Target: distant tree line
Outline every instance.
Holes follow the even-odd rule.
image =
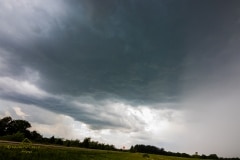
[[[27,138],[33,142],[35,142],[45,144],[51,144],[62,145],[70,147],[79,147],[95,149],[110,150],[116,150],[115,146],[113,145],[106,144],[97,142],[98,141],[92,141],[91,138],[85,138],[82,142],[79,140],[65,140],[62,138],[56,138],[53,136],[49,138],[44,137],[36,131],[31,131],[27,130],[31,127],[31,125],[28,121],[24,120],[14,120],[10,117],[5,117],[1,119],[0,120],[0,139],[5,140],[13,141],[17,141],[20,142],[26,138]]]
[[[169,156],[182,157],[189,158],[206,159],[213,159],[230,160],[240,160],[238,157],[234,158],[220,158],[215,154],[211,154],[207,156],[203,154],[204,155],[200,155],[194,154],[195,155],[190,155],[186,153],[180,153],[178,152],[176,153],[168,151],[165,151],[164,148],[159,148],[155,146],[139,144],[132,146],[131,145],[130,152],[137,152],[142,153],[155,154]]]
[[[56,138],[53,136],[49,138],[44,137],[36,131],[30,131],[31,125],[28,121],[24,120],[14,120],[10,117],[5,117],[1,119],[0,120],[0,139],[3,140],[16,141],[20,142],[26,138],[27,138],[33,142],[45,144],[52,144],[61,145],[69,147],[78,147],[94,149],[109,150],[117,150],[114,145],[112,145],[96,142],[98,141],[93,141],[88,137],[81,141],[77,139],[75,140],[67,140],[69,139],[64,140],[63,138]],[[139,144],[138,144],[134,146],[133,146],[128,150],[121,150],[121,149],[118,151],[126,151],[143,153],[154,154],[170,156],[183,157],[189,158],[208,159],[234,160],[240,160],[238,157],[234,158],[220,158],[215,154],[211,154],[207,156],[205,155],[190,155],[186,153],[180,153],[178,152],[176,153],[168,151],[165,151],[164,148],[159,148],[155,146]]]

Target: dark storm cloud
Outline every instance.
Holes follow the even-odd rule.
[[[80,1],[70,5],[65,11],[67,13],[64,18],[60,18],[56,20],[44,13],[46,21],[50,21],[51,28],[47,37],[31,35],[30,41],[16,42],[16,44],[9,38],[4,38],[2,46],[11,53],[15,63],[10,67],[17,69],[15,72],[21,74],[20,70],[22,66],[27,66],[40,72],[42,76],[42,88],[52,93],[57,93],[77,95],[91,94],[99,98],[106,98],[105,95],[110,94],[122,99],[146,101],[167,101],[174,100],[179,91],[179,84],[178,79],[181,72],[182,59],[183,53],[184,29],[181,21],[185,13],[175,4],[158,1],[153,1],[149,3],[142,1],[137,2],[133,1],[126,2],[118,1],[105,1],[100,4],[96,1]],[[61,23],[54,23],[51,21],[60,21]],[[33,12],[37,14],[43,14],[36,11]],[[25,27],[30,24],[26,23]]]
[[[21,42],[17,41],[15,37],[8,34],[1,38],[1,47],[8,51],[12,55],[9,61],[12,75],[21,74],[24,66],[38,70],[42,76],[41,84],[41,88],[51,93],[78,95],[91,95],[98,99],[106,98],[110,95],[120,99],[142,102],[155,102],[176,101],[181,90],[182,80],[182,73],[185,66],[185,57],[189,50],[187,45],[191,44],[195,47],[199,47],[200,42],[203,49],[203,57],[209,57],[209,51],[204,50],[214,45],[218,45],[225,42],[217,35],[220,33],[226,37],[230,34],[228,22],[233,23],[236,19],[233,3],[226,3],[222,1],[213,1],[207,4],[199,1],[194,2],[186,1],[179,2],[175,1],[105,1],[101,2],[93,0],[89,1],[72,1],[63,4],[67,5],[63,9],[64,15],[53,17],[49,12],[43,8],[37,8],[33,9],[34,16],[30,16],[30,19],[37,17],[42,19],[32,21],[34,23],[30,25],[24,17],[20,17],[21,27],[23,34],[27,34]],[[217,47],[210,57],[216,53],[222,47]],[[232,29],[236,29],[233,24]],[[209,42],[204,39],[210,39]],[[49,34],[44,35],[45,32]]]

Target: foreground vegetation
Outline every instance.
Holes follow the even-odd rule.
[[[58,160],[111,160],[144,160],[148,159],[155,160],[190,160],[193,158],[184,158],[158,155],[139,153],[122,152],[116,151],[96,150],[71,147],[43,146],[39,146],[33,145],[26,147],[22,147],[21,144],[13,144],[9,143],[3,144],[0,143],[0,159],[3,160]]]

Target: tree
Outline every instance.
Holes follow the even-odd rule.
[[[148,153],[155,154],[159,154],[163,155],[167,153],[165,152],[164,148],[160,148],[153,146],[149,145],[137,144],[139,145],[135,145],[134,147],[132,146],[130,150],[133,152]]]
[[[133,146],[130,147],[130,152],[135,152],[135,150]]]
[[[56,138],[56,144],[61,145],[63,145],[63,140],[60,138]]]
[[[31,125],[28,121],[22,120],[12,120],[8,125],[7,130],[7,134],[13,134],[19,132],[26,134],[27,133],[27,129],[31,127]]]
[[[30,133],[31,134],[30,139],[35,140],[33,141],[41,142],[43,138],[42,135],[41,135],[36,131],[35,130]]]
[[[208,159],[218,159],[218,156],[215,154],[210,154],[208,157]]]
[[[203,154],[201,156],[202,159],[207,159],[207,156]]]
[[[69,147],[71,145],[71,141],[69,140],[65,140],[64,143],[65,146]]]
[[[87,137],[89,138],[85,138],[83,142],[81,143],[83,143],[83,147],[88,148],[89,148],[89,143],[90,145],[91,138]]]
[[[10,122],[11,123],[12,122],[12,118],[10,117],[5,117],[1,119],[0,122],[0,136],[6,135],[7,134],[7,130]]]
[[[49,143],[53,143],[51,144],[55,143],[55,137],[53,136],[49,139]]]
[[[73,140],[69,141],[69,146],[79,147],[80,145],[80,140],[76,139],[77,140]]]

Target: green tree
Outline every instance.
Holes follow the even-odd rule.
[[[208,159],[218,159],[218,156],[215,154],[210,154],[208,157]]]
[[[71,141],[69,140],[65,140],[64,143],[65,146],[69,147],[71,145]]]
[[[80,140],[76,139],[77,140],[71,140],[70,142],[70,146],[72,146],[79,147],[80,145]]]
[[[56,140],[56,144],[61,145],[63,145],[63,140],[61,138],[57,138]]]
[[[55,137],[53,136],[49,139],[49,143],[53,143],[51,144],[55,143]]]
[[[31,127],[31,125],[28,121],[22,120],[12,120],[8,125],[7,130],[7,134],[13,134],[19,132],[23,133],[25,134],[29,132],[27,129]]]
[[[89,143],[90,145],[91,138],[88,137],[84,139],[82,143],[83,143],[83,147],[88,148],[89,148]]]
[[[12,122],[12,118],[10,117],[5,117],[1,119],[0,122],[0,136],[6,135],[7,134],[7,130],[10,122],[11,123]]]
[[[31,134],[30,139],[31,139],[37,142],[41,142],[43,138],[42,135],[41,135],[36,131],[35,130],[29,133]]]

